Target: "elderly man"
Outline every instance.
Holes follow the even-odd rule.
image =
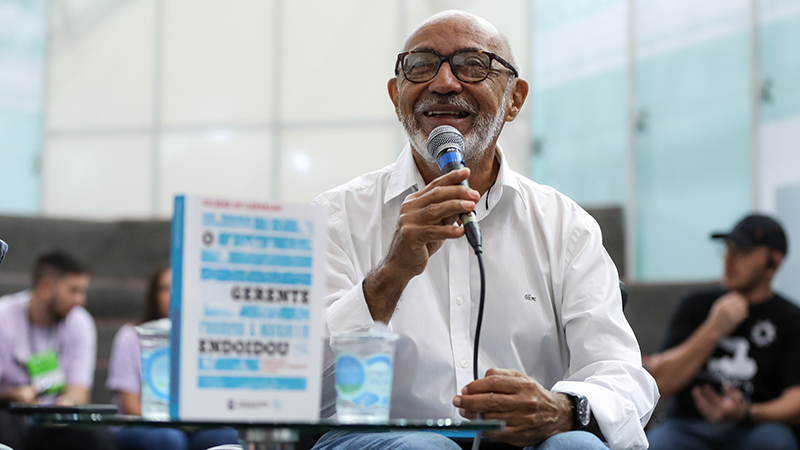
[[[507,39],[486,20],[460,11],[447,11],[427,19],[410,36],[397,60],[396,77],[389,80],[388,90],[410,142],[394,164],[318,196],[314,203],[323,206],[330,216],[328,292],[325,325],[329,334],[368,329],[376,320],[388,324],[400,337],[396,354],[391,416],[401,418],[477,418],[505,420],[506,430],[492,434],[491,438],[526,448],[608,448],[647,448],[643,428],[658,397],[655,382],[642,367],[638,344],[622,313],[617,271],[603,247],[599,226],[581,207],[553,189],[539,185],[512,171],[496,141],[504,125],[517,117],[528,93],[528,83],[521,79]],[[434,433],[330,433],[322,437],[315,448],[459,448]],[[473,345],[479,298],[478,265],[456,217],[474,210],[482,230],[486,274],[486,309],[480,346],[478,380],[473,380]],[[466,168],[443,175],[425,147],[428,135],[441,124],[453,126],[464,136]],[[328,351],[323,385],[323,417],[334,413],[332,357]],[[471,189],[458,183],[467,179]]]

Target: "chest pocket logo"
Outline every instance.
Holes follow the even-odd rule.
[[[524,299],[528,301],[536,301],[536,297],[529,293],[528,293],[524,295]]]

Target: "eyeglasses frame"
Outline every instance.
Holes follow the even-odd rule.
[[[465,83],[478,83],[484,81],[488,76],[491,71],[491,65],[493,60],[495,60],[505,67],[510,70],[515,78],[519,77],[518,71],[507,61],[495,53],[481,50],[469,49],[462,49],[454,52],[448,55],[443,55],[433,50],[412,50],[404,52],[398,54],[395,70],[395,76],[398,77],[401,69],[406,80],[413,83],[423,83],[428,82],[435,78],[438,74],[444,61],[451,65],[451,70],[458,80]],[[489,69],[482,80],[468,81],[461,80],[452,68],[452,57],[462,53],[479,53],[487,55],[490,59],[489,64]],[[439,59],[437,70],[430,79],[423,81],[414,81],[409,79],[406,74],[403,65],[404,58],[413,53],[427,53],[436,55]]]

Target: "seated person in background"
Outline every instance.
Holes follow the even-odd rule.
[[[555,449],[607,449],[641,449],[648,446],[643,429],[659,396],[653,379],[642,367],[638,343],[622,312],[617,270],[602,244],[601,230],[591,216],[564,195],[512,171],[497,142],[505,123],[516,119],[528,92],[528,83],[520,78],[507,38],[485,19],[459,11],[445,11],[426,20],[408,37],[387,88],[410,142],[395,163],[321,195],[315,200],[329,215],[327,295],[324,319],[326,334],[369,329],[378,320],[400,335],[396,351],[391,410],[392,418],[461,420],[482,417],[507,422],[505,431],[490,434],[493,439],[523,447]],[[459,448],[453,442],[433,433],[364,433],[330,432],[317,441],[316,449]],[[479,350],[478,380],[473,380],[473,347],[480,291],[478,262],[456,218],[474,209],[482,230],[486,275],[486,307]],[[430,133],[440,125],[452,125],[464,136],[466,168],[443,175],[425,146]],[[333,358],[329,348],[324,361],[322,414],[329,417],[335,409]],[[355,66],[373,63],[363,57]],[[468,178],[470,188],[458,184]]]
[[[141,415],[141,361],[138,337],[133,325],[127,323],[118,332],[113,341],[109,365],[109,372],[106,386],[113,394],[113,401],[120,408],[120,414]],[[232,429],[204,430],[188,433],[180,430],[167,428],[139,428],[122,428],[115,433],[117,450],[147,450],[151,449],[168,450],[204,450],[221,444],[233,444],[238,442],[238,432]],[[169,317],[171,271],[169,267],[162,267],[150,279],[142,317],[140,323]]]
[[[675,397],[667,420],[648,434],[651,450],[670,449],[798,449],[790,426],[800,421],[800,308],[772,291],[771,283],[787,252],[787,241],[783,229],[775,220],[763,215],[746,216],[730,233],[711,235],[724,240],[727,248],[724,261],[723,287],[691,293],[680,302],[670,321],[661,352],[649,358],[647,365],[657,382],[663,397]]]
[[[67,253],[53,252],[39,256],[34,268],[32,289],[0,297],[0,404],[5,405],[12,402],[63,405],[68,406],[88,403],[93,382],[96,353],[96,329],[94,321],[84,307],[89,280],[87,269]],[[100,430],[51,429],[27,426],[21,417],[8,415],[7,411],[0,411],[0,441],[18,450],[42,448],[50,449],[75,448],[110,448],[110,435]]]

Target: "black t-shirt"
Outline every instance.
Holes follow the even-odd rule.
[[[676,395],[669,412],[671,417],[696,418],[702,417],[696,408],[691,393],[692,386],[702,384],[709,384],[719,389],[724,382],[740,390],[755,404],[779,397],[785,388],[800,384],[800,307],[777,295],[768,301],[749,307],[749,315],[735,331],[723,339],[690,384]],[[692,292],[681,300],[671,318],[661,350],[667,350],[683,343],[706,319],[714,302],[729,291],[721,287]]]

